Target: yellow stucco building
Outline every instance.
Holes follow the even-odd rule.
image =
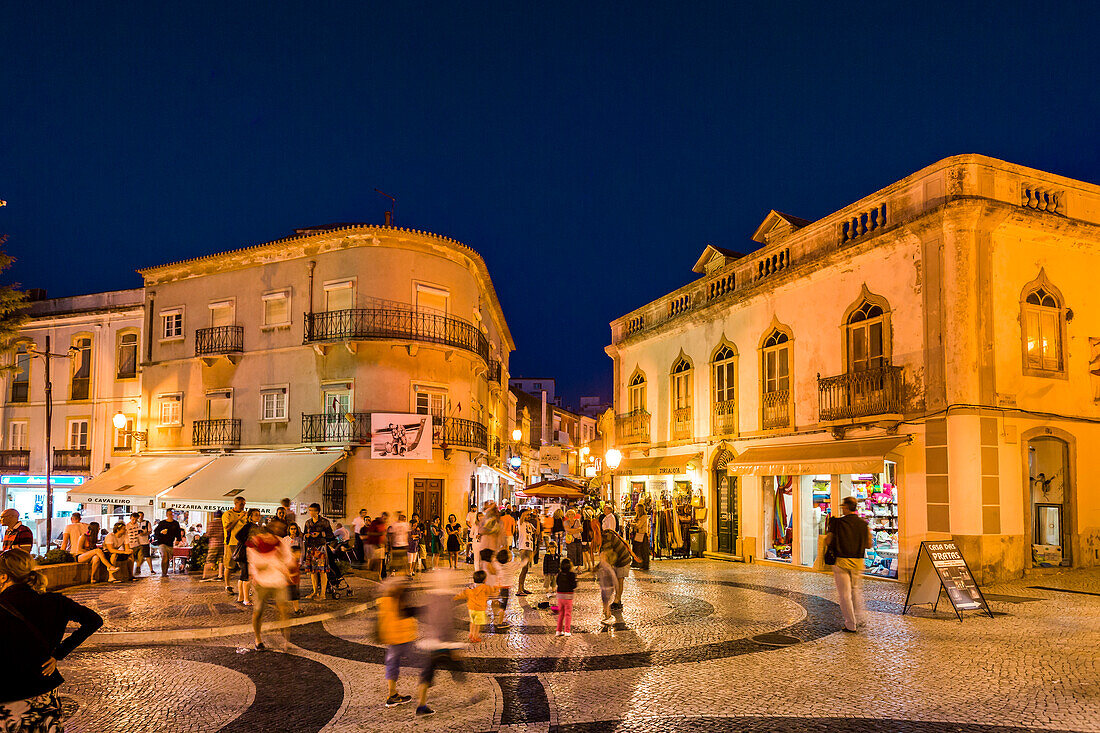
[[[961,155],[942,160],[814,222],[771,211],[753,236],[752,255],[708,246],[694,266],[699,278],[611,323],[615,382],[615,443],[626,456],[616,476],[616,499],[625,507],[648,493],[658,506],[690,503],[706,535],[707,549],[716,555],[809,567],[816,557],[826,519],[844,496],[855,495],[875,531],[875,546],[866,559],[869,574],[907,578],[922,540],[955,538],[979,580],[1016,577],[1038,565],[1100,565],[1100,493],[1094,488],[1100,467],[1100,291],[1093,281],[1100,268],[1100,187],[978,155]]]

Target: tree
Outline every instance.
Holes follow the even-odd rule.
[[[26,304],[26,294],[18,288],[18,283],[0,286],[0,347],[7,349],[20,334],[22,327],[28,318],[25,312]],[[7,234],[0,234],[0,272],[7,271],[16,259],[2,250],[8,239]]]

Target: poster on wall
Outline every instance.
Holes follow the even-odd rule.
[[[966,562],[954,541],[921,542],[916,566],[912,575],[903,611],[903,615],[912,605],[933,604],[933,612],[938,606],[941,587],[945,592],[961,622],[963,610],[975,610],[993,615]]]
[[[371,413],[371,459],[399,459],[432,460],[432,417],[428,415],[415,414]]]

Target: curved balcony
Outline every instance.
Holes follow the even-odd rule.
[[[475,448],[488,451],[488,436],[486,426],[478,422],[461,418],[444,417],[441,421],[437,419],[433,420],[433,442],[436,446]]]
[[[405,340],[447,345],[476,354],[488,365],[491,359],[488,339],[476,326],[462,319],[437,312],[401,306],[369,307],[305,314],[305,343],[348,342],[363,340]]]
[[[650,439],[650,414],[641,408],[627,413],[616,416],[616,435],[619,441],[624,444],[639,443],[648,443]]]

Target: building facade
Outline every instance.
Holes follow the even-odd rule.
[[[1091,478],[1100,467],[1100,304],[1090,276],[1100,265],[1100,187],[981,156],[947,158],[813,223],[772,211],[752,237],[759,248],[750,255],[708,246],[696,263],[697,280],[611,323],[616,415],[612,440],[625,456],[614,478],[617,501],[629,505],[641,492],[695,507],[711,553],[809,568],[817,555],[826,521],[843,497],[855,496],[874,530],[875,544],[865,561],[869,574],[905,578],[913,568],[920,541],[954,538],[980,580],[1016,577],[1037,565],[1100,565],[1100,497]]]
[[[0,453],[0,480],[3,489],[0,506],[17,508],[28,526],[43,525],[46,514],[46,351],[56,355],[49,359],[53,407],[50,450],[56,535],[63,528],[64,518],[81,507],[91,516],[127,510],[128,503],[68,501],[68,493],[78,491],[86,480],[133,454],[136,446],[130,432],[113,428],[112,416],[121,411],[126,417],[129,431],[142,430],[146,418],[140,409],[141,391],[139,353],[143,332],[143,290],[132,289],[78,296],[30,301],[26,310],[29,318],[8,351],[0,422],[3,426],[3,449]]]
[[[144,314],[151,326],[142,346],[143,380],[142,411],[151,417],[144,457],[211,459],[174,488],[166,485],[199,464],[180,464],[181,469],[148,485],[160,507],[202,511],[229,506],[236,495],[243,495],[250,506],[270,509],[283,496],[300,506],[318,500],[327,515],[338,520],[355,516],[362,507],[373,515],[402,510],[428,516],[464,515],[468,504],[499,490],[507,403],[508,360],[514,345],[484,261],[476,252],[453,239],[394,227],[352,224],[299,230],[296,236],[235,251],[140,270],[145,282]],[[376,440],[381,430],[392,439],[393,452],[372,448],[372,422]]]

